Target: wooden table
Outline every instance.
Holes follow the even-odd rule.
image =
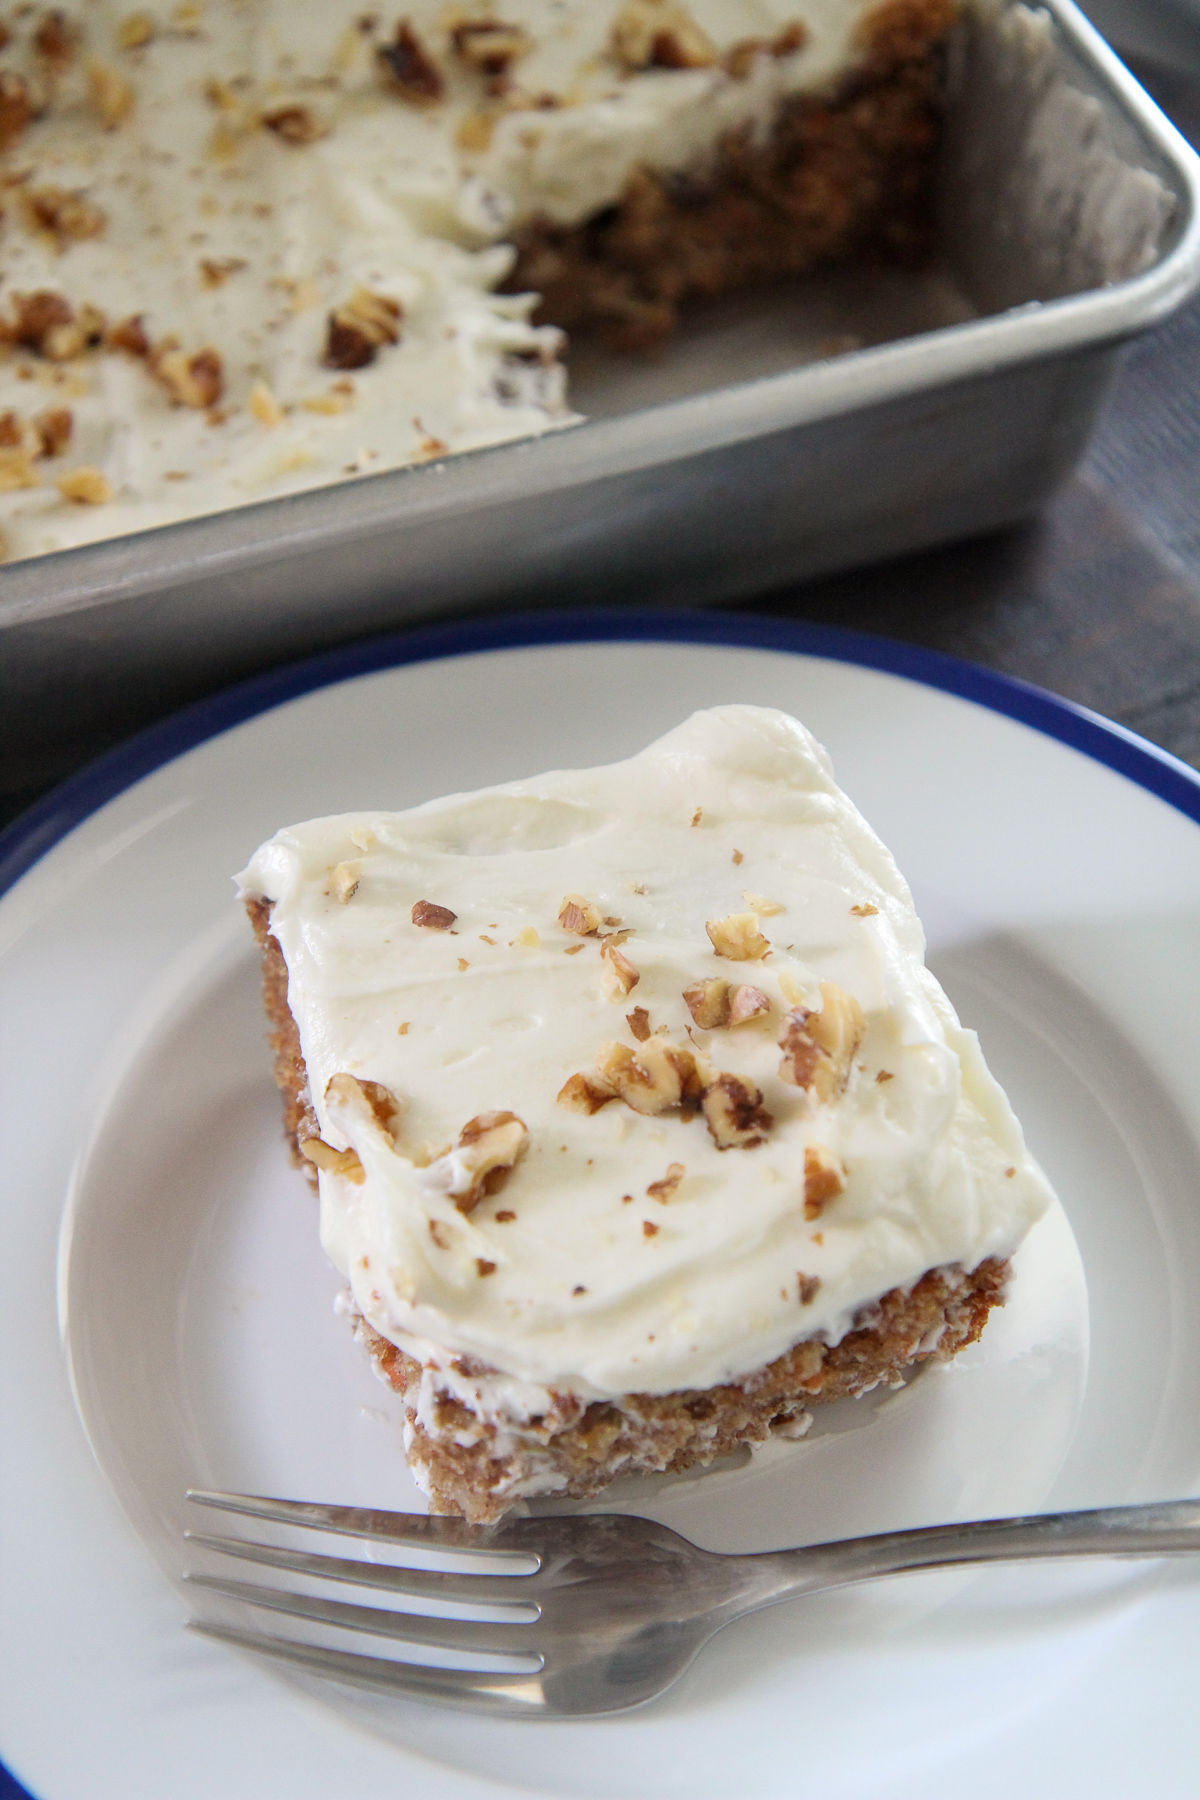
[[[1200,768],[1200,306],[1199,300],[1131,351],[1088,459],[1035,523],[996,536],[750,599],[741,611],[845,625],[932,647],[1017,675],[1093,708]],[[1135,70],[1186,135],[1200,145],[1200,82],[1148,64]],[[41,761],[33,741],[21,769],[0,771],[0,825],[8,822],[71,768]],[[146,713],[113,714],[102,743],[93,734],[78,746],[80,763],[149,721]]]

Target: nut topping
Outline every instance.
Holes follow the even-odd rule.
[[[29,229],[47,234],[60,252],[70,243],[102,235],[107,226],[107,217],[103,210],[90,201],[83,191],[48,187],[23,190],[20,199],[21,209]]]
[[[381,347],[398,343],[403,312],[398,301],[359,286],[346,302],[328,313],[325,352],[322,360],[325,367],[339,369],[356,369],[372,363]]]
[[[638,1041],[643,1043],[647,1041],[651,1035],[651,1028],[648,1010],[644,1007],[638,1006],[626,1015],[626,1021],[634,1038]]]
[[[566,931],[579,936],[595,935],[603,922],[603,916],[597,907],[578,894],[565,895],[557,917],[559,925]]]
[[[721,1074],[704,1090],[702,1107],[710,1134],[719,1150],[755,1147],[763,1142],[774,1121],[772,1115],[763,1107],[761,1090],[733,1074]]]
[[[600,1086],[581,1071],[569,1077],[556,1096],[557,1103],[570,1110],[592,1115],[617,1097],[615,1090]]]
[[[294,104],[276,108],[262,115],[262,124],[285,142],[294,146],[307,145],[328,134],[329,126],[305,106]]]
[[[797,1272],[797,1292],[799,1303],[806,1306],[812,1303],[821,1286],[821,1281],[819,1277],[808,1275],[802,1272]]]
[[[101,470],[90,465],[82,465],[57,477],[56,484],[60,492],[67,500],[80,505],[102,505],[113,499],[113,488]]]
[[[616,937],[610,935],[602,938],[600,949],[602,964],[601,978],[603,990],[609,1000],[620,1000],[636,986],[640,979],[640,973],[619,948]]]
[[[344,1177],[356,1185],[361,1185],[365,1179],[365,1172],[357,1153],[352,1149],[339,1151],[319,1137],[312,1136],[298,1140],[298,1148],[301,1155],[323,1172]]]
[[[807,1146],[804,1157],[804,1205],[805,1217],[810,1220],[820,1216],[828,1202],[844,1191],[845,1184],[844,1171],[840,1161],[828,1150],[822,1146]]]
[[[623,1100],[635,1111],[645,1115],[655,1115],[678,1109],[690,1113],[698,1108],[704,1088],[694,1056],[688,1049],[668,1044],[662,1037],[652,1036],[634,1053],[626,1044],[612,1043],[604,1047],[598,1055],[596,1064],[602,1083]]]
[[[467,1214],[484,1198],[497,1192],[528,1148],[529,1133],[523,1121],[511,1111],[493,1111],[478,1115],[467,1123],[459,1133],[456,1158],[467,1181],[464,1187],[460,1181],[450,1187],[450,1195],[459,1211]]]
[[[425,900],[419,900],[411,909],[411,922],[418,927],[440,930],[450,930],[458,916],[448,908]]]
[[[117,70],[102,62],[91,62],[88,66],[87,75],[92,102],[99,113],[104,129],[113,130],[123,123],[132,111],[134,103],[134,90]]]
[[[214,406],[221,398],[224,386],[224,374],[222,360],[218,352],[208,345],[190,355],[179,348],[176,338],[168,337],[150,349],[148,364],[152,373],[168,391],[173,404],[199,410]]]
[[[770,949],[770,942],[758,929],[758,916],[751,912],[729,914],[721,919],[706,922],[706,931],[716,954],[731,960],[760,960]]]
[[[719,61],[713,42],[683,7],[668,0],[631,0],[617,15],[613,23],[610,40],[611,53],[621,67],[631,73],[650,68],[679,69],[712,67]]]
[[[401,1110],[401,1103],[393,1091],[383,1084],[342,1071],[332,1076],[326,1086],[324,1098],[326,1103],[331,1109],[341,1106],[361,1107],[365,1104],[379,1128],[395,1142]]]
[[[403,19],[397,24],[393,42],[376,47],[376,55],[391,88],[409,105],[430,106],[440,99],[444,90],[444,82],[440,71],[426,51],[411,24]]]
[[[361,877],[361,864],[343,861],[334,867],[331,878],[331,890],[336,900],[341,904],[345,905],[352,899],[358,889]]]
[[[770,1012],[770,1000],[762,990],[749,984],[731,984],[719,977],[695,984],[684,990],[683,997],[695,1024],[702,1029],[715,1029],[742,1024]]]
[[[833,982],[821,983],[822,1007],[819,1013],[798,1005],[787,1016],[778,1042],[784,1053],[779,1072],[783,1081],[812,1092],[818,1100],[829,1102],[843,1093],[866,1024],[857,1001]]]
[[[504,23],[493,18],[460,23],[451,29],[450,39],[453,50],[460,59],[485,77],[491,92],[503,92],[510,64],[528,52],[533,45],[528,33],[519,26]]]
[[[647,1186],[646,1192],[649,1197],[663,1204],[667,1204],[679,1186],[685,1174],[685,1166],[678,1162],[671,1162],[668,1166],[665,1176]]]

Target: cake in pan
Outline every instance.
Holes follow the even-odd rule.
[[[0,320],[0,523],[7,557],[25,556],[547,430],[572,419],[564,383],[562,330],[598,332],[618,346],[653,347],[671,332],[682,304],[862,253],[917,257],[929,246],[929,194],[952,0],[501,0],[494,6],[411,0],[404,8],[276,0],[195,0],[146,8],[95,0],[86,5],[7,8],[0,17],[0,155],[4,236]]]
[[[796,721],[774,711],[736,705],[698,714],[629,761],[434,801],[404,813],[327,817],[277,833],[239,879],[262,949],[277,1076],[296,1153],[319,1189],[322,1243],[345,1280],[356,1328],[382,1376],[402,1397],[409,1465],[434,1508],[488,1522],[528,1495],[590,1496],[619,1475],[688,1468],[774,1434],[802,1435],[814,1404],[860,1394],[973,1342],[1004,1293],[1012,1253],[1051,1197],[1004,1096],[929,970],[911,897],[889,854],[835,783],[825,753]]]

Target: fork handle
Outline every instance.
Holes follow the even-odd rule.
[[[1200,1499],[1063,1512],[905,1530],[780,1551],[759,1553],[742,1559],[755,1577],[750,1603],[753,1609],[790,1596],[845,1585],[885,1574],[939,1567],[1083,1556],[1157,1556],[1200,1551]]]

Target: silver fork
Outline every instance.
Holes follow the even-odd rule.
[[[484,1528],[445,1518],[192,1490],[191,1502],[287,1526],[328,1532],[428,1558],[430,1552],[487,1562],[505,1572],[461,1573],[330,1555],[237,1537],[185,1533],[192,1545],[298,1575],[385,1591],[399,1604],[376,1607],[194,1572],[187,1579],[229,1601],[388,1639],[408,1652],[425,1648],[492,1665],[463,1668],[400,1660],[271,1635],[212,1619],[191,1620],[194,1629],[342,1682],[500,1716],[566,1717],[612,1713],[641,1704],[669,1687],[713,1634],[732,1620],[782,1600],[892,1573],[947,1566],[1081,1556],[1153,1556],[1200,1551],[1200,1500],[1189,1500],[937,1526],[749,1555],[712,1553],[655,1522],[622,1514],[524,1518]],[[488,1619],[426,1615],[419,1610],[423,1601],[487,1610]]]

